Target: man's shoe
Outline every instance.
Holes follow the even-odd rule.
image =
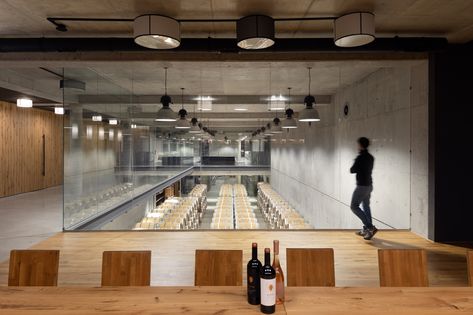
[[[364,228],[360,229],[361,230],[355,232],[355,234],[359,236],[364,237],[365,233],[366,235],[367,229],[365,228]]]
[[[373,226],[372,228],[367,229],[365,235],[363,236],[365,240],[371,240],[373,237],[377,232],[378,231],[377,228]]]

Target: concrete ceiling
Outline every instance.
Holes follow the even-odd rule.
[[[34,1],[28,0],[5,0],[0,2],[0,35],[4,37],[75,36],[107,37],[114,36],[131,36],[132,30],[131,22],[66,22],[69,31],[65,33],[57,32],[54,26],[45,19],[49,17],[122,18],[133,18],[144,13],[158,13],[171,16],[178,19],[236,19],[249,14],[266,14],[276,18],[285,17],[338,16],[344,13],[362,10],[372,11],[376,16],[376,29],[378,36],[427,36],[446,37],[451,42],[467,42],[473,39],[473,1],[469,0],[299,0],[277,0],[273,1],[259,0],[175,0],[162,1],[142,0],[118,0],[108,1],[86,0],[75,1],[49,0]],[[332,33],[332,21],[305,21],[303,22],[278,22],[276,26],[277,37],[330,37]],[[235,23],[214,23],[183,23],[182,28],[183,37],[235,37]]]
[[[274,118],[276,114],[268,111],[268,96],[281,94],[287,98],[287,86],[291,87],[291,106],[296,112],[304,108],[303,99],[308,92],[308,67],[312,68],[311,94],[316,96],[317,106],[330,106],[332,96],[337,90],[360,80],[380,68],[400,67],[407,68],[423,60],[377,61],[325,61],[309,62],[305,61],[283,62],[136,62],[129,64],[117,62],[106,62],[84,63],[83,67],[63,68],[58,65],[50,65],[46,68],[29,68],[17,67],[6,69],[0,72],[0,87],[6,88],[28,95],[49,99],[53,103],[62,103],[62,91],[59,87],[59,81],[63,72],[65,78],[79,80],[86,83],[86,91],[66,89],[64,96],[66,103],[81,103],[88,112],[102,113],[106,117],[115,117],[123,120],[131,118],[136,122],[151,126],[158,126],[154,120],[157,110],[161,107],[159,101],[164,92],[164,67],[168,67],[168,94],[172,96],[174,103],[171,107],[176,113],[181,107],[181,87],[185,88],[184,106],[191,117],[196,110],[197,98],[201,95],[214,97],[212,112],[196,113],[199,119],[205,121],[218,130],[245,131],[260,127]],[[247,111],[236,111],[235,108],[245,108]],[[45,104],[34,104],[38,106],[49,106]],[[160,124],[164,128],[173,127]],[[279,117],[284,116],[280,110]]]

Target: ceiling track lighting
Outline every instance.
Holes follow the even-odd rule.
[[[184,88],[181,88],[181,108],[178,113],[179,117],[180,117],[178,120],[176,125],[175,126],[176,129],[190,129],[191,127],[189,123],[186,118],[187,114],[187,112],[184,108]]]
[[[136,17],[133,22],[133,34],[135,43],[141,46],[152,49],[173,49],[179,47],[181,40],[180,27],[180,23],[176,20],[170,17],[154,14],[147,14]]]
[[[157,112],[157,116],[155,120],[155,121],[162,122],[172,122],[177,120],[177,116],[175,112],[170,108],[170,104],[172,104],[172,100],[170,96],[167,95],[167,67],[164,68],[165,72],[165,81],[164,79],[165,87],[165,93],[161,98],[160,102],[162,103],[162,108]]]
[[[291,89],[292,88],[288,87],[288,107],[285,112],[286,116],[286,119],[282,122],[282,126],[281,127],[285,129],[292,129],[297,128],[297,123],[295,119],[293,118],[294,112],[290,107],[290,98],[291,100],[290,93]]]
[[[238,47],[244,49],[253,50],[264,49],[272,46],[275,42],[275,30],[274,19],[265,15],[250,15],[237,20],[236,24],[237,42]]]
[[[308,123],[320,121],[320,117],[318,112],[314,107],[313,109],[313,104],[315,104],[315,97],[310,94],[311,78],[311,69],[312,68],[308,67],[309,80],[307,81],[309,82],[308,89],[308,95],[304,98],[304,102],[306,107],[301,111],[300,110],[298,120],[301,122],[310,122]]]
[[[335,45],[339,47],[356,47],[368,44],[375,39],[375,15],[370,12],[355,12],[339,16],[300,17],[284,18],[274,18],[264,15],[251,15],[236,19],[179,19],[157,14],[144,14],[133,19],[109,18],[88,18],[66,17],[48,17],[47,20],[55,26],[56,30],[63,32],[67,31],[67,26],[61,22],[67,21],[80,22],[133,22],[133,34],[135,43],[141,46],[152,49],[171,49],[179,47],[181,42],[181,34],[180,27],[181,23],[236,23],[236,34],[238,48],[252,50],[265,49],[275,44],[275,22],[320,21],[325,21],[329,20],[334,22],[333,31]]]

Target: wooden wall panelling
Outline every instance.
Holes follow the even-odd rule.
[[[52,112],[33,108],[19,108],[14,104],[0,101],[0,175],[2,179],[0,183],[0,197],[37,190],[61,184],[62,180],[63,159],[62,144],[62,115],[56,115]],[[45,176],[42,175],[43,165],[43,154],[42,139],[45,135]]]

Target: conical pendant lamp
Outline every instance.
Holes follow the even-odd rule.
[[[184,88],[181,88],[181,109],[180,109],[178,114],[180,118],[178,119],[176,124],[175,127],[177,129],[190,129],[190,125],[186,117],[187,116],[187,112],[184,108],[184,98],[183,100],[184,94]]]
[[[293,116],[294,115],[294,111],[290,108],[290,93],[291,89],[289,86],[288,91],[288,107],[285,112],[286,114],[286,119],[282,122],[282,126],[281,127],[285,129],[292,129],[297,128],[297,123]]]
[[[172,122],[177,120],[177,116],[176,113],[168,106],[173,103],[172,102],[171,97],[167,95],[167,68],[163,68],[165,69],[165,93],[161,98],[162,108],[157,112],[157,116],[155,120],[155,121],[162,122]]]
[[[320,121],[320,117],[318,111],[314,108],[313,107],[314,102],[315,104],[315,99],[311,94],[310,96],[311,76],[311,69],[312,68],[308,67],[309,79],[309,84],[308,95],[304,98],[304,102],[306,107],[301,111],[299,113],[299,121],[304,122],[313,122]]]

